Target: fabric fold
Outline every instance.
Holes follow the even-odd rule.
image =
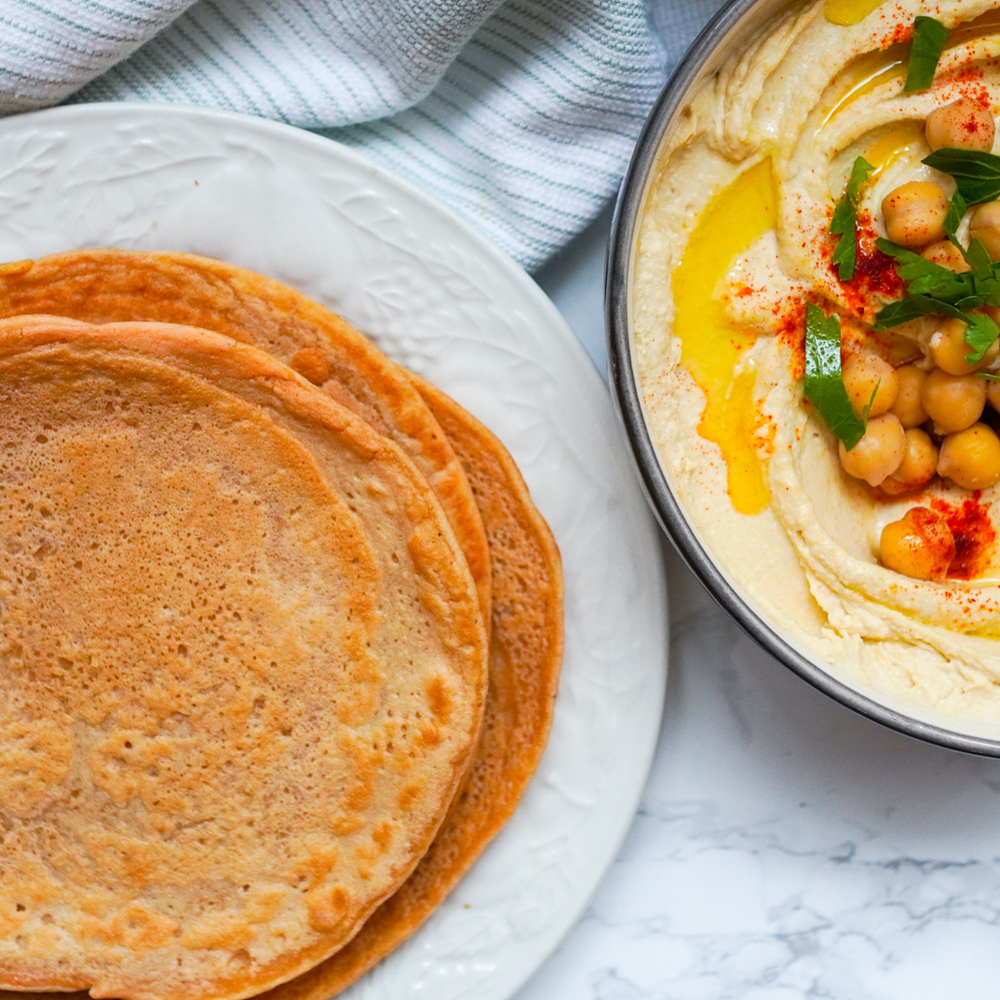
[[[133,53],[191,7],[194,0],[28,0],[5,0],[0,6],[0,114],[38,109],[59,102]]]
[[[635,140],[668,72],[721,0],[197,0],[4,0],[0,6],[0,114],[29,110],[60,102],[139,101],[209,107],[255,115],[315,130],[367,153],[379,163],[423,187],[472,221],[527,269],[535,268],[585,227],[617,189]]]
[[[326,134],[362,149],[394,171],[422,185],[482,228],[499,246],[529,269],[534,269],[583,228],[618,187],[636,137],[663,83],[663,60],[640,3],[610,1],[582,3],[577,0],[513,0],[494,15],[459,54],[431,95],[412,109],[390,118]]]
[[[427,95],[468,40],[503,0],[268,0],[201,0],[134,56],[84,88],[73,99],[79,101],[136,99],[169,103],[195,103],[272,118],[306,128],[335,127],[382,118],[408,108]]]

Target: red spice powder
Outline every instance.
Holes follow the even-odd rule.
[[[781,303],[780,310],[775,309],[775,318],[774,335],[793,351],[793,362],[791,374],[794,380],[803,379],[805,372],[805,329],[806,303],[794,297],[788,297]]]
[[[989,109],[991,105],[991,94],[985,82],[983,67],[974,64],[962,68],[951,76],[948,82],[949,88],[957,97],[966,97],[974,101],[983,107]]]
[[[777,424],[766,415],[758,402],[755,406],[755,426],[751,438],[752,446],[769,457],[774,451],[774,443],[777,431]]]
[[[985,138],[987,131],[986,123],[982,123],[971,117],[958,125],[960,130],[964,132],[966,136],[966,145],[971,140],[976,139],[981,132]]]
[[[896,261],[877,248],[875,243],[877,236],[869,212],[859,212],[857,240],[857,259],[855,271],[855,282],[871,294],[876,292],[887,297],[897,297],[903,293],[903,282],[896,272]]]
[[[971,580],[981,576],[988,569],[996,542],[996,532],[990,520],[988,507],[981,502],[981,491],[976,491],[958,503],[952,503],[935,497],[929,505],[943,517],[951,530],[956,544],[956,554],[949,567],[948,576],[954,579]]]
[[[912,22],[892,24],[890,30],[878,37],[874,44],[874,48],[887,49],[892,45],[907,42],[912,38],[913,32]],[[891,20],[894,12],[888,14],[884,12],[879,14],[879,20],[884,21]],[[897,6],[896,11],[902,9]]]
[[[849,308],[861,317],[872,313],[885,301],[901,297],[904,290],[904,284],[896,272],[895,261],[876,247],[875,242],[877,237],[869,211],[860,211],[858,215],[855,274],[850,282],[840,282],[837,270],[832,263],[832,249],[830,268],[840,285],[844,299]]]

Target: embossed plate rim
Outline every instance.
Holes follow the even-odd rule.
[[[0,260],[86,246],[165,247],[209,254],[228,238],[234,253],[215,253],[245,267],[273,253],[272,267],[254,268],[304,288],[373,334],[383,346],[446,390],[493,428],[513,453],[562,548],[567,574],[567,654],[550,747],[517,813],[450,897],[417,934],[344,995],[352,1000],[439,998],[505,1000],[518,990],[571,928],[615,856],[636,810],[658,737],[666,668],[665,583],[655,528],[631,468],[606,388],[558,311],[524,271],[454,212],[352,149],[290,126],[225,112],[140,104],[94,104],[52,109],[0,121]],[[399,269],[387,286],[368,273],[354,285],[344,275],[383,259]],[[490,379],[506,364],[509,379]],[[296,202],[299,187],[315,196]],[[444,304],[434,296],[447,283]]]

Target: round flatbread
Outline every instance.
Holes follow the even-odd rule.
[[[482,743],[463,790],[427,855],[401,890],[381,907],[351,945],[307,974],[276,989],[274,1000],[322,1000],[343,989],[414,932],[455,885],[514,811],[542,755],[549,733],[563,650],[562,579],[558,549],[507,450],[492,433],[445,394],[414,374],[405,373],[443,428],[472,486],[489,542],[492,588],[496,602],[490,617],[490,682]],[[135,254],[125,251],[81,251],[0,267],[8,276],[0,285],[0,310],[57,302],[70,314],[84,315],[113,308],[150,320],[171,318],[176,306],[162,295],[164,289],[178,286],[178,272],[189,275],[204,259],[181,254]],[[239,312],[244,323],[272,313],[266,296],[276,294],[280,303],[301,295],[274,282],[222,265],[209,261],[202,274],[243,273],[242,287],[254,287],[265,300],[253,310]],[[292,357],[342,321],[312,302],[298,311],[302,325],[284,352]],[[264,333],[232,327],[228,312],[217,316],[208,311],[212,296],[201,293],[201,322],[242,339],[260,340]],[[465,552],[478,534],[458,531]],[[131,260],[139,266],[139,276],[129,274]],[[86,304],[90,295],[96,295],[99,306]],[[60,262],[69,272],[60,277]]]
[[[490,563],[485,532],[472,492],[447,437],[402,370],[344,320],[286,285],[218,260],[182,253],[88,249],[0,266],[0,317],[42,313],[67,316],[93,323],[152,320],[207,329],[258,346],[288,364],[399,445],[423,473],[440,500],[457,535],[478,590],[484,618],[489,621]]]
[[[295,976],[340,949],[425,853],[465,774],[479,734],[485,691],[486,642],[475,588],[448,522],[422,477],[396,446],[266,353],[209,332],[154,324],[92,326],[64,319],[28,317],[0,322],[0,536],[0,653],[6,667],[0,697],[0,984],[11,990],[90,990],[96,996],[143,1000],[247,997]]]
[[[491,626],[489,690],[483,732],[472,768],[434,842],[409,879],[375,911],[355,938],[341,951],[312,970],[266,993],[266,1000],[326,1000],[350,985],[415,932],[453,888],[512,815],[542,757],[551,725],[563,650],[563,583],[558,549],[547,524],[536,509],[514,461],[497,437],[444,393],[411,372],[412,379],[448,435],[464,467],[481,509],[493,560],[493,617]]]

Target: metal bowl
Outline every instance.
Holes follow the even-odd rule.
[[[797,5],[797,0],[730,0],[700,34],[664,88],[643,129],[622,185],[612,225],[606,276],[606,315],[611,386],[645,493],[659,521],[683,559],[725,611],[769,653],[819,690],[864,716],[908,736],[962,752],[1000,758],[1000,724],[955,717],[878,695],[834,676],[831,669],[797,649],[771,623],[755,611],[712,558],[673,493],[648,430],[635,372],[630,319],[633,262],[640,219],[663,140],[689,95],[731,56],[750,34],[784,9]]]

